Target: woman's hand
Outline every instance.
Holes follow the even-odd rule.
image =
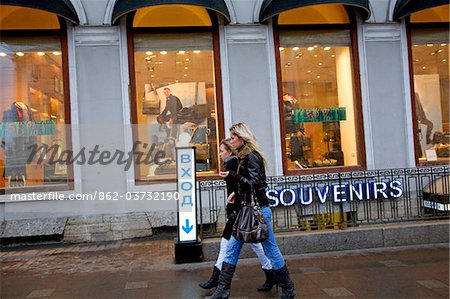
[[[230,204],[234,204],[235,200],[235,192],[232,192],[227,198],[227,203]]]
[[[225,171],[223,172],[219,172],[219,176],[223,178],[225,178],[229,175],[229,171]]]

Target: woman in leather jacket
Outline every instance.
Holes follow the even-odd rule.
[[[218,257],[210,278],[207,282],[199,284],[199,286],[205,289],[209,289],[217,287],[220,273],[225,256],[228,243],[231,237],[234,223],[238,213],[241,208],[241,200],[238,191],[238,183],[230,179],[226,179],[227,197],[228,195],[226,208],[227,216],[227,221],[222,236]],[[266,280],[262,286],[258,288],[258,291],[270,291],[275,284],[273,276],[272,266],[269,260],[264,253],[263,247],[259,242],[254,244],[249,244],[250,246],[257,256],[261,264],[263,270],[266,276]],[[236,153],[230,143],[230,139],[225,139],[220,142],[219,154],[224,166],[225,171],[231,171],[236,172],[238,168],[238,158],[236,157]]]
[[[296,294],[295,288],[290,276],[283,257],[277,245],[271,223],[272,214],[268,203],[268,199],[265,193],[265,188],[267,187],[265,174],[266,162],[254,135],[248,126],[242,123],[232,125],[230,129],[231,137],[230,143],[237,151],[237,156],[239,160],[239,164],[238,171],[227,171],[221,172],[218,174],[226,180],[238,183],[238,191],[242,201],[248,202],[252,202],[252,190],[254,190],[258,203],[262,209],[263,216],[268,226],[268,239],[261,243],[265,253],[272,265],[275,280],[282,289],[281,298],[294,298]],[[243,242],[232,236],[228,244],[225,258],[222,267],[218,285],[215,292],[210,298],[229,298],[231,282],[235,271],[240,252],[242,248]]]

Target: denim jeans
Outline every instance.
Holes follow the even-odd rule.
[[[272,215],[270,207],[264,207],[262,210],[263,216],[265,220],[268,225],[268,239],[261,243],[263,247],[265,255],[267,256],[271,263],[274,270],[277,270],[281,268],[286,264],[276,243],[276,242],[271,222]],[[241,249],[244,243],[232,236],[228,243],[226,255],[224,261],[229,264],[233,265],[237,265]]]

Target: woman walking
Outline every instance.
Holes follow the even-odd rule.
[[[237,214],[241,207],[241,201],[237,191],[238,186],[237,182],[233,181],[226,177],[227,195],[227,204],[226,208],[227,216],[227,220],[221,240],[219,254],[217,260],[210,278],[207,282],[199,284],[199,286],[205,289],[210,289],[217,286],[223,261],[226,253],[228,243],[230,239]],[[272,267],[269,259],[265,256],[263,248],[260,243],[250,244],[250,245],[260,261],[262,268],[266,276],[266,280],[262,286],[257,291],[270,291],[275,284]],[[220,142],[219,154],[224,166],[225,171],[232,171],[236,172],[238,167],[238,159],[236,156],[236,152],[230,144],[230,139],[225,139]]]
[[[266,161],[264,158],[254,135],[248,126],[242,123],[234,124],[230,129],[231,136],[230,143],[237,151],[237,156],[240,161],[238,171],[226,171],[218,173],[220,176],[230,182],[238,183],[238,193],[242,201],[249,203],[252,201],[252,189],[256,194],[256,198],[262,210],[263,216],[268,226],[268,239],[261,243],[267,256],[271,262],[276,281],[282,289],[281,298],[295,298],[296,291],[283,258],[276,242],[271,222],[272,214],[265,191],[266,186],[267,188],[265,171]],[[228,244],[225,258],[222,267],[217,288],[213,295],[209,298],[216,299],[229,297],[231,283],[243,243],[232,236]]]

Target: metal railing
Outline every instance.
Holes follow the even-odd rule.
[[[273,177],[267,177],[268,188],[266,190],[273,212],[273,227],[276,232],[289,231],[329,229],[343,229],[353,226],[434,219],[448,219],[450,214],[450,179],[449,166],[402,169],[378,170],[293,176]],[[202,237],[213,237],[221,235],[226,219],[226,186],[223,180],[199,182],[199,200],[201,232]]]

